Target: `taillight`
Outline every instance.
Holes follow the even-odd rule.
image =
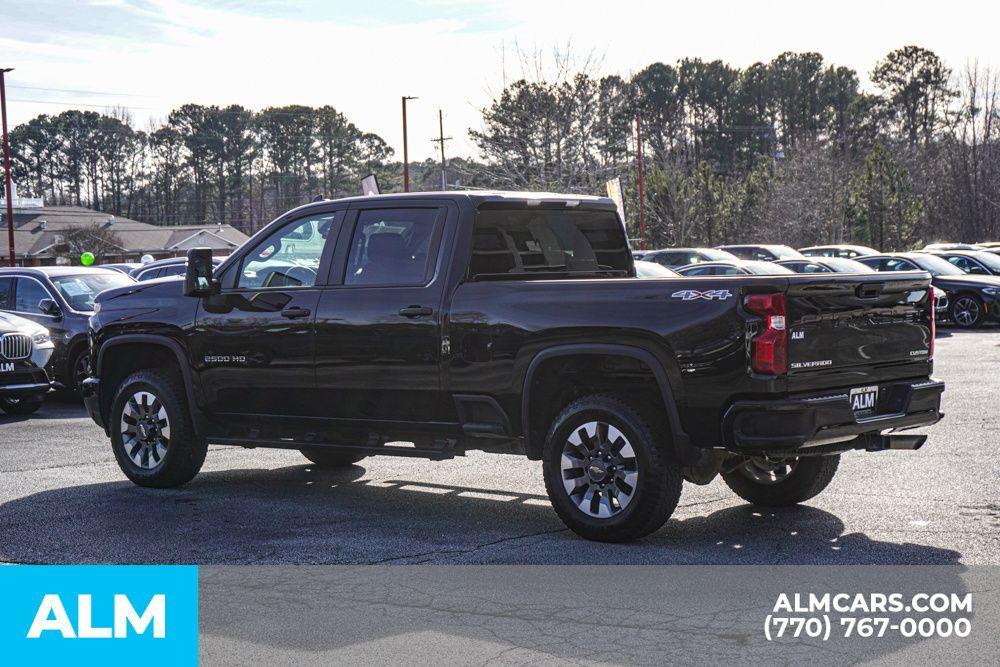
[[[936,327],[936,297],[934,287],[929,287],[928,291],[929,293],[930,321],[930,333],[929,350],[928,354],[930,359],[933,359],[935,347]]]
[[[787,355],[786,302],[784,293],[771,293],[767,294],[749,294],[744,301],[744,306],[748,312],[762,317],[764,321],[764,329],[752,339],[752,352],[751,367],[754,372],[762,374],[782,374],[787,372]]]

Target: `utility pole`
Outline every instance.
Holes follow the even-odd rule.
[[[13,211],[13,191],[10,166],[10,151],[8,135],[5,88],[5,73],[13,70],[13,68],[0,68],[0,116],[2,116],[2,143],[4,163],[5,194],[9,249],[9,266],[13,267],[15,263],[15,257]]]
[[[441,190],[443,191],[447,190],[447,168],[445,154],[445,141],[453,139],[450,137],[445,137],[443,133],[443,111],[439,108],[439,138],[431,141],[440,144],[441,164]]]
[[[638,194],[639,214],[642,250],[647,250],[645,219],[644,192],[644,178],[641,127],[641,115],[637,112],[636,117],[637,166]]]
[[[408,157],[407,134],[407,101],[418,98],[411,96],[402,96],[402,114],[403,136],[403,154],[404,192],[409,192],[409,176]]]

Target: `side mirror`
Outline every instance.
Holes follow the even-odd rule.
[[[217,293],[218,289],[213,277],[214,266],[212,259],[212,251],[208,248],[191,248],[187,254],[187,261],[184,284],[184,296],[205,297]]]
[[[62,311],[58,304],[52,298],[42,298],[38,304],[38,308],[42,314],[54,317],[62,317]]]

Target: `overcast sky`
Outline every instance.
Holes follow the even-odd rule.
[[[635,1],[453,0],[322,1],[232,0],[3,0],[0,16],[0,66],[17,67],[8,77],[9,121],[15,125],[41,113],[55,113],[71,107],[100,109],[115,104],[129,106],[140,128],[183,103],[242,104],[254,109],[283,104],[334,105],[363,130],[377,132],[398,151],[401,146],[400,95],[420,96],[410,104],[410,159],[434,156],[438,107],[443,109],[451,154],[473,154],[465,129],[479,124],[478,109],[519,73],[515,48],[546,51],[570,41],[576,55],[595,54],[601,61],[600,73],[630,74],[655,61],[673,62],[682,57],[720,58],[738,66],[769,60],[786,49],[819,51],[833,64],[852,66],[865,78],[877,59],[893,48],[912,43],[934,50],[956,69],[973,60],[1000,68],[1000,1],[767,0],[656,2]]]

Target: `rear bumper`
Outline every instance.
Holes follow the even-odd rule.
[[[945,384],[928,378],[921,380],[889,382],[879,385],[878,413],[874,416],[861,419],[856,418],[851,408],[849,393],[851,388],[820,394],[794,396],[783,399],[735,402],[727,411],[722,421],[726,445],[736,451],[776,451],[802,449],[849,441],[866,434],[875,434],[897,429],[907,429],[934,424],[941,419],[940,400]]]
[[[95,423],[103,429],[107,430],[100,408],[100,379],[96,377],[88,377],[82,381],[80,388],[80,392],[87,410],[90,416]]]

